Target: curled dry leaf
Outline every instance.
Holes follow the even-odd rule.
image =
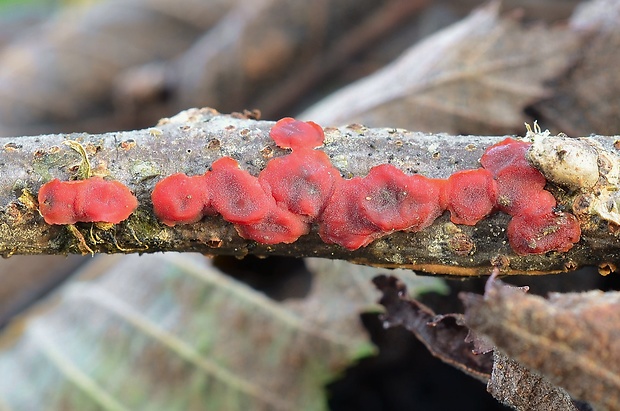
[[[487,381],[490,375],[492,364],[492,356],[488,354],[477,355],[473,353],[474,344],[465,341],[469,333],[468,328],[463,325],[461,315],[450,315],[438,316],[429,308],[413,299],[408,299],[406,287],[397,277],[381,275],[373,279],[374,284],[383,293],[380,303],[386,308],[386,313],[383,317],[386,326],[391,327],[401,325],[415,334],[420,341],[424,343],[432,354],[443,361],[452,365],[470,375],[483,381]]]
[[[588,36],[588,46],[580,49],[575,66],[566,77],[562,78],[554,89],[553,97],[535,105],[536,109],[551,121],[557,130],[573,135],[588,135],[592,133],[609,134],[616,134],[620,128],[620,101],[617,97],[620,93],[620,79],[615,68],[620,65],[620,26],[617,19],[620,14],[620,5],[617,1],[599,0],[585,3],[577,9],[569,27],[573,32]]]
[[[494,359],[492,375],[486,387],[490,394],[504,404],[508,405],[519,411],[578,411],[570,396],[566,391],[552,384],[543,377],[528,370],[516,361],[497,350],[493,354]]]
[[[496,347],[531,370],[545,376],[550,382],[567,390],[573,397],[590,403],[598,410],[620,410],[620,344],[618,340],[620,333],[620,293],[595,291],[585,293],[551,294],[548,299],[524,293],[491,278],[484,297],[466,293],[461,296],[466,306],[465,323],[475,331],[491,339]]]
[[[559,75],[567,66],[580,43],[578,34],[564,29],[552,29],[538,25],[524,28],[515,18],[498,18],[498,7],[496,3],[472,13],[470,17],[436,34],[412,48],[390,66],[338,92],[304,112],[301,116],[327,125],[354,122],[375,126],[400,127],[419,130],[486,134],[508,129],[519,130],[524,122],[523,107],[547,95],[542,83]]]

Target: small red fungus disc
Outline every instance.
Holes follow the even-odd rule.
[[[516,215],[521,213],[526,209],[533,205],[532,202],[545,201],[545,204],[549,204],[549,192],[544,191],[546,180],[540,172],[531,166],[515,165],[508,165],[496,173],[497,191],[498,189],[497,205],[499,209],[511,215]],[[555,199],[551,196],[553,203],[549,209],[555,206]]]
[[[313,150],[298,150],[289,155],[270,160],[265,169],[261,171],[258,178],[264,189],[272,195],[278,204],[296,214],[306,216],[311,220],[317,218],[323,210],[327,201],[333,193],[335,180],[340,177],[339,173],[330,163],[329,158],[325,153]]]
[[[490,172],[484,169],[481,168],[473,170],[465,170],[454,173],[448,179],[444,189],[444,200],[451,215],[451,221],[456,224],[474,225],[492,212],[494,207],[497,195],[497,188]]]
[[[270,131],[270,135],[278,147],[282,148],[301,149],[305,148],[310,149],[318,147],[322,145],[324,141],[324,133],[322,128],[317,124],[313,122],[304,122],[288,117],[280,120],[274,125]]]
[[[301,217],[292,213],[287,210],[277,206],[274,204],[271,210],[259,221],[255,223],[246,225],[236,225],[236,229],[241,237],[259,242],[263,244],[293,243],[301,236],[309,232],[309,224],[303,221]]]
[[[108,181],[98,177],[92,177],[85,180],[62,182],[56,179],[43,185],[38,194],[41,213],[48,224],[73,224],[77,222],[103,222],[116,224],[128,218],[138,205],[137,199],[126,186],[117,181]]]
[[[372,168],[367,176],[363,179],[364,189],[360,191],[358,200],[364,215],[371,222],[384,231],[402,230],[407,229],[414,231],[418,231],[429,226],[443,211],[439,203],[440,191],[440,186],[429,179],[419,175],[407,176],[399,169],[389,164],[383,164]]]
[[[204,175],[190,177],[181,173],[177,173],[165,178],[156,184],[151,196],[155,215],[165,224],[169,226],[173,226],[177,224],[189,224],[200,220],[204,216],[204,211],[210,204],[210,195],[209,190],[206,184],[206,179]]]
[[[569,213],[555,213],[551,212],[543,215],[521,215],[513,217],[509,223],[507,229],[507,233],[510,244],[514,251],[519,255],[536,254],[540,254],[552,251],[565,252],[571,249],[575,243],[579,241],[581,232],[579,223],[575,216]]]
[[[77,191],[75,187],[80,182],[76,181],[71,181],[63,182],[55,178],[41,187],[38,193],[38,197],[39,209],[46,223],[51,224],[73,224],[77,221],[74,206]]]
[[[359,194],[364,188],[364,184],[361,178],[357,177],[349,180],[338,180],[335,187],[334,193],[328,203],[320,219],[319,234],[324,242],[329,243],[338,244],[350,250],[354,250],[367,245],[377,238],[385,234],[380,228],[373,224],[367,219],[362,210],[359,203]]]
[[[526,142],[515,140],[511,138],[506,138],[506,139],[486,149],[480,161],[483,167],[488,170],[494,175],[506,167],[512,165],[531,167],[528,162],[526,157],[526,153],[531,144]]]
[[[92,177],[85,180],[81,180],[82,185],[76,196],[75,205],[75,210],[78,217],[78,221],[89,222],[104,222],[116,224],[128,218],[131,213],[137,208],[138,202],[136,198],[126,186],[119,182],[114,180],[106,181],[99,177]]]
[[[542,191],[527,193],[526,191],[526,196],[529,196],[530,201],[526,203],[520,203],[521,207],[512,215],[544,215],[552,212],[556,206],[557,202],[553,195],[549,191],[541,190]]]
[[[264,217],[270,209],[273,199],[265,193],[257,178],[251,175],[246,171],[240,169],[238,163],[230,157],[223,157],[213,163],[211,172],[206,174],[207,183],[212,194],[212,206],[226,221],[239,224],[247,224],[256,223]]]

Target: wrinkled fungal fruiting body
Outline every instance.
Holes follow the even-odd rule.
[[[392,165],[384,164],[372,168],[367,176],[344,179],[325,154],[314,149],[323,144],[324,136],[322,129],[314,123],[285,118],[277,122],[269,134],[279,147],[293,149],[290,154],[270,160],[257,177],[241,169],[236,161],[228,157],[218,159],[204,175],[192,177],[176,174],[162,180],[155,187],[152,197],[155,215],[166,225],[193,223],[208,214],[217,213],[234,225],[242,237],[266,244],[291,243],[310,231],[311,224],[318,224],[318,232],[323,242],[337,244],[351,250],[366,246],[376,239],[395,231],[418,232],[429,226],[445,211],[449,211],[451,221],[456,224],[474,225],[496,211],[505,212],[512,217],[507,230],[509,242],[516,253],[522,255],[568,250],[580,239],[580,225],[572,214],[556,211],[556,201],[552,194],[544,189],[546,181],[543,175],[528,163],[526,153],[531,144],[508,138],[486,150],[481,159],[482,168],[456,172],[446,180],[430,179],[420,175],[408,175]]]
[[[108,181],[98,177],[92,177],[84,180],[70,181],[62,181],[55,179],[43,185],[38,194],[39,210],[47,224],[73,224],[77,222],[102,222],[116,224],[128,218],[131,213],[137,208],[138,202],[136,198],[126,186],[117,181]]]

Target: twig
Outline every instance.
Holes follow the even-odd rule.
[[[292,244],[265,245],[242,239],[233,226],[218,216],[205,218],[198,223],[168,227],[160,223],[153,214],[150,194],[155,184],[164,177],[179,172],[191,175],[203,174],[215,160],[223,156],[232,156],[248,172],[256,176],[270,159],[288,153],[275,145],[268,135],[273,122],[252,120],[239,116],[222,115],[211,109],[193,109],[161,122],[152,129],[96,135],[82,134],[52,135],[0,139],[0,241],[0,252],[4,257],[16,254],[65,254],[82,252],[85,248],[100,253],[116,253],[174,251],[241,256],[248,254],[325,257],[378,266],[407,267],[428,272],[455,275],[488,274],[490,266],[497,266],[503,274],[521,273],[540,274],[565,271],[592,264],[613,269],[620,263],[620,240],[614,232],[614,224],[598,216],[585,213],[579,217],[582,224],[582,240],[568,252],[520,256],[515,254],[508,243],[505,231],[509,217],[498,212],[474,226],[454,225],[446,212],[430,227],[418,233],[395,232],[355,251],[323,243],[313,227],[312,232]],[[363,176],[375,165],[391,163],[408,173],[418,173],[433,178],[446,178],[457,170],[479,168],[479,158],[487,147],[500,141],[503,137],[432,135],[396,129],[370,129],[355,124],[339,128],[326,128],[326,143],[322,148],[344,177]],[[82,236],[77,236],[64,226],[45,224],[36,207],[36,194],[42,184],[54,178],[67,181],[81,162],[80,154],[63,144],[65,140],[78,140],[88,154],[94,175],[108,176],[125,184],[134,192],[141,204],[128,220],[107,229],[91,223],[75,224]],[[549,182],[548,188],[557,199],[560,206],[570,211],[572,202],[584,191],[566,189]],[[614,151],[614,138],[595,136],[588,139],[607,151]]]

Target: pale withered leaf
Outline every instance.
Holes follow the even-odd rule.
[[[393,63],[380,71],[337,92],[304,112],[301,116],[326,125],[335,125],[348,122],[353,122],[374,126],[399,127],[423,131],[484,134],[507,129],[521,130],[524,119],[523,108],[546,95],[543,82],[559,75],[567,66],[575,49],[579,46],[579,35],[561,28],[552,29],[539,25],[525,27],[515,18],[499,18],[496,3],[476,11],[459,23],[443,30],[414,46]]]
[[[548,299],[527,294],[491,278],[484,297],[471,294],[463,294],[462,298],[466,306],[465,323],[475,331],[491,339],[496,347],[531,370],[541,374],[552,383],[567,390],[572,397],[590,403],[598,410],[620,410],[620,299],[620,293],[595,291],[583,293],[551,294]]]

